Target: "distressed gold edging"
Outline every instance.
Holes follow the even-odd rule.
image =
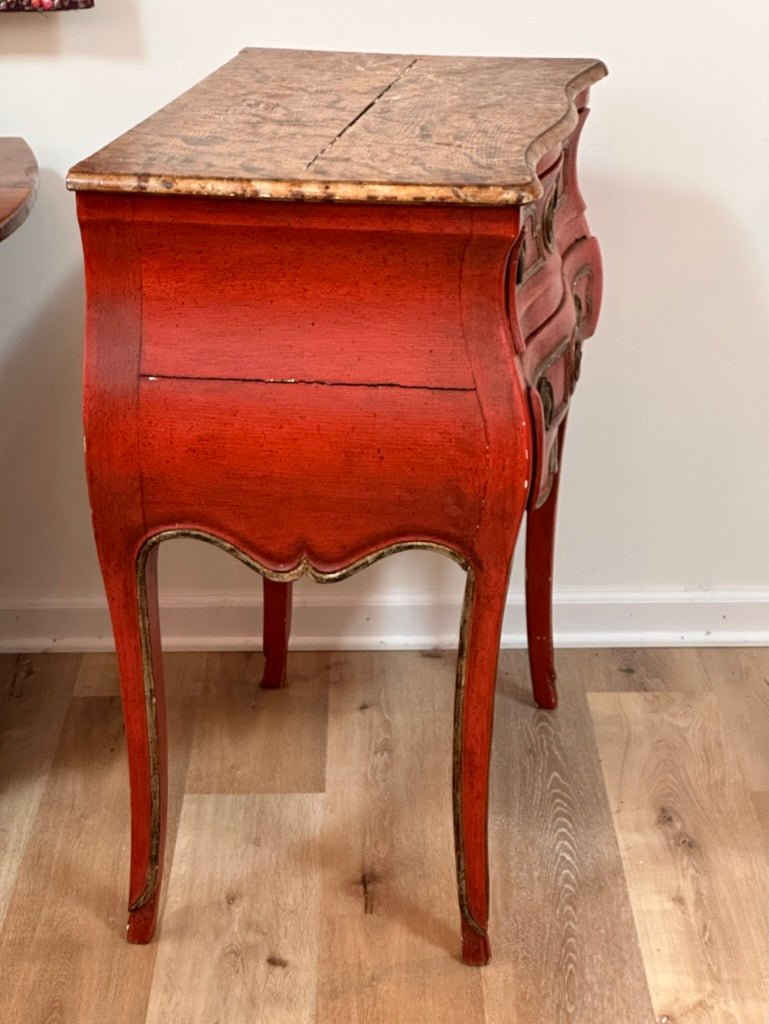
[[[81,172],[74,167],[66,177],[66,187],[71,191],[80,191],[245,199],[290,202],[322,202],[379,204],[424,205],[516,206],[530,203],[542,196],[542,187],[535,174],[530,181],[481,184],[463,182],[440,184],[413,182],[312,180],[298,179],[293,180],[184,177],[164,174],[104,173]]]
[[[572,341],[572,334],[562,339],[546,358],[541,361],[536,367],[532,375],[533,385],[535,388],[539,379],[549,369],[563,358],[564,354],[568,351]]]
[[[153,669],[146,581],[146,563],[153,546],[146,544],[140,549],[137,560],[136,582],[142,664],[142,670],[150,779],[150,840],[147,872],[143,891],[129,906],[129,913],[135,912],[148,903],[156,890],[159,871],[160,849],[160,774],[155,684]]]
[[[466,686],[467,652],[470,627],[473,614],[476,584],[474,570],[468,565],[460,628],[457,661],[454,714],[453,755],[453,816],[456,868],[459,902],[462,919],[479,935],[485,937],[488,931],[479,924],[469,907],[467,888],[463,831],[463,813],[461,789],[462,769],[462,732]]]
[[[233,544],[215,535],[199,529],[182,527],[164,530],[148,538],[141,550],[150,549],[165,540],[184,538],[201,540],[223,550],[263,576],[277,582],[292,582],[307,574],[318,583],[330,583],[344,580],[389,555],[412,549],[430,550],[449,556],[466,571],[469,567],[469,562],[463,555],[446,545],[429,541],[404,541],[386,546],[338,570],[324,572],[315,568],[306,554],[292,570],[274,570],[265,566]]]
[[[548,478],[546,486],[539,496],[534,506],[535,511],[542,508],[550,498],[556,478],[560,470],[558,463],[560,457],[559,452],[559,448],[560,428],[565,419],[565,415],[561,420],[556,428],[557,432],[551,448],[550,457],[550,461],[548,469]],[[553,466],[555,455],[555,468]]]
[[[576,294],[576,289],[579,282],[585,277],[594,278],[594,267],[590,264],[584,264],[576,273],[573,277],[571,288],[572,298],[575,303],[578,298]],[[577,309],[577,319],[576,328],[581,327],[584,322],[592,318],[593,303],[592,288],[592,282],[589,290],[586,294],[586,309],[580,314]]]
[[[389,555],[408,550],[429,550],[448,556],[468,573],[460,632],[455,707],[454,757],[454,789],[455,843],[460,908],[464,917],[479,934],[485,934],[472,916],[468,908],[464,867],[464,852],[461,837],[461,805],[458,793],[459,748],[461,744],[461,708],[463,704],[466,663],[466,641],[474,584],[474,577],[469,561],[451,547],[428,541],[404,541],[384,547],[341,569],[326,573],[316,570],[305,554],[294,569],[283,571],[269,569],[231,543],[205,531],[189,528],[173,528],[156,533],[145,541],[137,555],[137,593],[150,778],[150,835],[149,860],[143,892],[129,905],[129,912],[137,911],[152,899],[157,887],[160,865],[160,773],[155,685],[153,670],[146,581],[146,566],[150,552],[164,540],[183,538],[198,539],[218,547],[267,578],[277,582],[291,582],[306,574],[319,583],[329,583],[343,580]]]

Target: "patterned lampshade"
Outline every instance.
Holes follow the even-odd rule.
[[[90,8],[94,6],[94,0],[0,0],[0,13],[7,12],[42,12],[72,10]]]

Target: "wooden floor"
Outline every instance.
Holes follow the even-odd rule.
[[[172,751],[172,807],[165,909],[157,940],[146,948],[124,942],[128,846],[127,779],[114,661],[109,655],[0,656],[0,1021],[4,1024],[259,1024],[316,1022],[347,1024],[762,1024],[767,1020],[767,654],[760,649],[565,651],[558,656],[562,704],[554,714],[532,708],[523,653],[503,654],[498,685],[491,807],[492,965],[480,970],[460,965],[450,809],[450,760],[454,657],[447,653],[293,654],[285,691],[259,691],[260,654],[175,654],[167,657]]]

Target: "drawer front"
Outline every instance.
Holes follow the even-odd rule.
[[[560,301],[562,292],[559,272],[560,258],[556,244],[556,218],[565,201],[562,186],[562,158],[542,178],[544,192],[541,199],[522,208],[521,213],[521,236],[516,255],[515,270],[509,281],[510,299],[516,310],[521,333],[524,339],[554,313]]]
[[[539,200],[522,208],[521,237],[516,251],[508,286],[508,299],[511,310],[515,310],[518,328],[524,341],[556,312],[563,298],[562,258],[565,253],[579,240],[590,235],[584,216],[585,207],[577,184],[575,163],[578,140],[587,111],[583,110],[577,127],[570,137],[560,158],[541,176],[543,195]]]
[[[552,344],[552,337],[559,339],[548,356],[534,368],[531,374],[532,382],[529,392],[532,416],[535,451],[534,469],[530,500],[538,507],[548,496],[553,477],[558,467],[558,449],[559,429],[566,417],[575,379],[576,353],[576,340],[572,332],[564,333],[564,324],[548,324],[542,330],[549,335],[547,344]]]
[[[555,314],[528,338],[521,362],[529,389],[536,449],[535,469],[531,500],[539,505],[546,499],[554,473],[557,469],[559,428],[567,415],[570,399],[580,375],[583,340],[593,334],[600,310],[602,278],[600,252],[595,238],[586,238],[572,245],[563,258],[560,275],[563,291],[561,303]]]
[[[471,389],[473,382],[462,331],[459,286],[464,241],[458,236],[402,235],[384,232],[266,228],[250,225],[195,226],[145,223],[137,225],[142,263],[143,299],[141,373],[145,376],[419,386]]]
[[[306,553],[320,570],[345,564],[391,543],[414,538],[441,543],[462,551],[471,550],[481,516],[489,473],[486,429],[475,392],[289,384],[212,380],[144,380],[139,389],[139,439],[144,511],[148,530],[169,524],[212,530],[247,552],[257,544],[261,561],[276,569],[292,569]]]

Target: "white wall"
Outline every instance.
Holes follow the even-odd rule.
[[[332,5],[227,1],[98,0],[94,11],[53,15],[0,15],[0,134],[23,135],[36,151],[42,171],[40,199],[28,223],[0,249],[0,647],[93,644],[107,636],[98,570],[90,534],[79,419],[83,287],[74,204],[62,181],[69,166],[156,109],[246,45],[472,54],[598,56],[608,63],[611,76],[592,91],[593,114],[583,136],[581,176],[594,231],[602,241],[606,272],[604,316],[589,345],[571,420],[561,507],[557,573],[559,628],[571,641],[756,640],[767,622],[767,272],[769,268],[767,170],[769,8],[764,0],[743,0],[728,13],[713,0],[618,5],[607,0],[537,5],[479,0],[471,7],[430,0],[395,0],[384,9],[338,0]],[[454,627],[462,574],[437,556],[401,555],[332,590],[303,587],[300,640],[356,643],[356,637],[419,643],[445,639]],[[162,557],[172,641],[239,643],[259,623],[254,604],[259,580],[217,551],[177,541]],[[508,641],[521,633],[514,589]]]

